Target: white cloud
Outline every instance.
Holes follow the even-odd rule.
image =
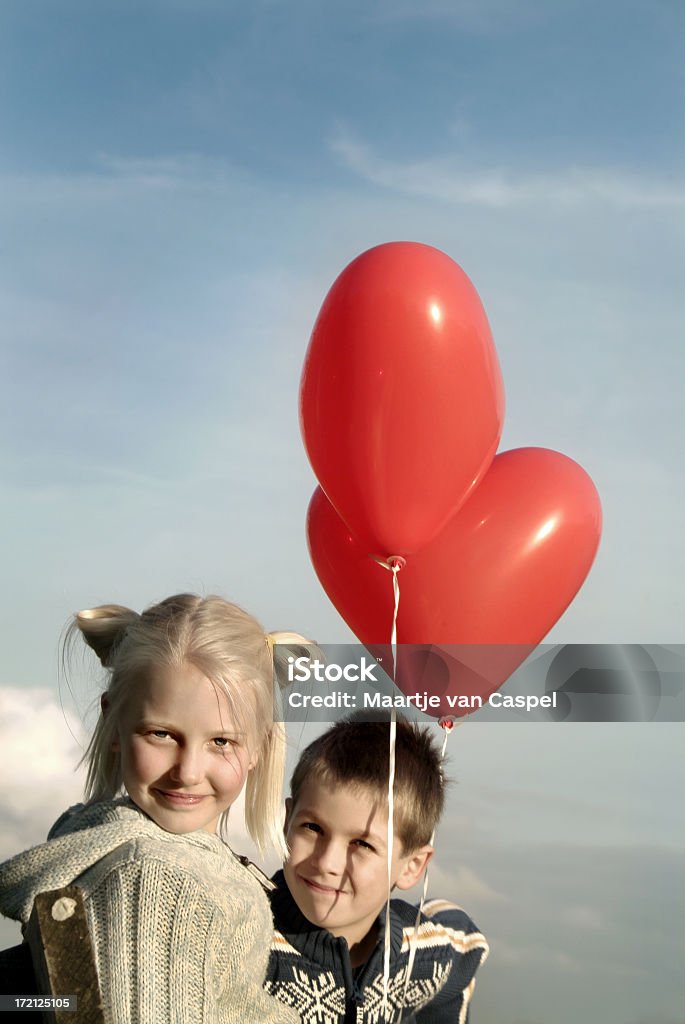
[[[0,860],[44,840],[50,826],[62,811],[83,797],[84,771],[74,771],[82,753],[85,737],[83,727],[74,715],[60,707],[52,693],[46,689],[22,689],[14,687],[0,687],[0,777],[3,781],[0,797]]]
[[[517,173],[507,168],[470,168],[456,158],[434,158],[404,161],[387,159],[375,152],[373,148],[340,129],[330,143],[331,150],[347,168],[371,183],[398,193],[450,203],[498,208],[516,207],[534,204],[570,207],[593,202],[607,203],[622,208],[675,208],[685,206],[685,185],[676,180],[641,177],[618,168],[573,166],[557,171]]]

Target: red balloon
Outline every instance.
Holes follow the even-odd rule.
[[[300,420],[305,446],[316,476],[334,507],[366,550],[383,555],[405,555],[419,549],[436,536],[481,480],[497,450],[503,418],[504,394],[500,369],[484,309],[470,280],[455,262],[436,248],[413,242],[393,242],[374,247],[353,260],[332,284],[316,321],[304,365],[300,393]]]
[[[581,586],[594,560],[601,532],[601,504],[592,480],[578,464],[560,453],[540,448],[523,448],[498,454],[477,490],[432,543],[407,561],[399,576],[401,594],[397,624],[397,644],[423,645],[417,652],[401,648],[396,683],[407,693],[423,689],[440,697],[440,706],[430,711],[437,716],[467,713],[449,705],[448,696],[476,694],[486,699],[515,671],[561,616]],[[393,616],[393,592],[388,571],[376,563],[352,535],[319,488],[311,500],[308,516],[308,537],[311,558],[319,578],[330,599],[361,642],[371,647],[388,644]]]

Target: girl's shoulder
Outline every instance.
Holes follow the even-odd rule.
[[[48,840],[59,838],[60,836],[119,821],[128,821],[145,817],[127,796],[115,799],[74,804],[63,812],[50,828],[47,836]]]

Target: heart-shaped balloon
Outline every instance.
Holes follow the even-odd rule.
[[[594,560],[601,532],[601,504],[592,480],[578,464],[560,453],[542,448],[522,448],[499,454],[473,495],[432,543],[409,559],[399,575],[401,594],[397,624],[397,640],[400,645],[420,645],[419,651],[404,648],[405,666],[399,665],[395,680],[405,693],[425,690],[441,699],[439,706],[429,710],[437,716],[466,713],[448,702],[447,697],[477,695],[484,699],[503,684],[553,626],[578,592]],[[308,537],[311,558],[320,581],[336,608],[362,643],[375,648],[389,642],[394,607],[393,590],[388,572],[374,561],[341,520],[321,489],[316,490],[308,512]]]
[[[486,315],[475,288],[461,268],[442,251],[415,242],[391,242],[363,252],[342,271],[327,294],[315,324],[303,368],[300,396],[300,421],[307,454],[324,492],[365,550],[384,556],[414,553],[435,537],[479,482],[494,458],[502,428],[504,396],[501,374]]]

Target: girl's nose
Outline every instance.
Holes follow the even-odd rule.
[[[176,760],[171,770],[170,775],[175,782],[181,785],[190,786],[199,784],[202,780],[204,776],[202,765],[202,759],[199,753],[190,748],[179,748]]]

